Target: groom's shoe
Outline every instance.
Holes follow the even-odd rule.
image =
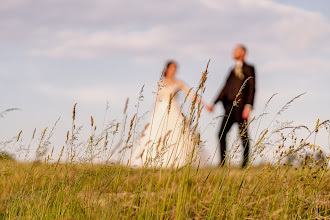
[[[222,161],[221,161],[218,167],[221,168],[223,168],[225,165],[225,160],[224,160]]]
[[[248,162],[248,161],[244,159],[242,164],[241,167],[243,169],[247,168]]]

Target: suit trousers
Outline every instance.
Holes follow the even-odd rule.
[[[249,139],[248,132],[246,126],[247,125],[246,120],[240,119],[242,120],[238,121],[231,117],[227,118],[224,118],[222,122],[221,127],[219,134],[220,150],[220,157],[221,161],[220,162],[220,166],[222,166],[225,164],[226,150],[227,150],[226,145],[226,137],[228,132],[232,126],[233,124],[238,123],[239,127],[239,132],[243,145],[244,152],[242,166],[243,168],[246,167],[249,159]]]

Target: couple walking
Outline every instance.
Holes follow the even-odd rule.
[[[146,125],[142,133],[138,144],[133,149],[130,162],[131,166],[168,167],[179,168],[189,163],[198,164],[200,156],[200,141],[196,126],[192,126],[193,117],[187,118],[182,114],[180,106],[176,102],[176,93],[181,90],[193,100],[202,105],[212,113],[215,105],[220,101],[222,102],[225,110],[225,116],[223,120],[219,134],[220,150],[220,165],[224,165],[225,161],[226,145],[226,136],[231,127],[234,123],[238,123],[240,130],[244,130],[244,127],[252,109],[255,91],[255,74],[254,67],[245,63],[246,48],[242,45],[238,45],[234,48],[233,57],[236,61],[236,65],[230,72],[226,82],[220,93],[216,98],[212,105],[207,104],[193,93],[185,83],[175,78],[177,65],[173,60],[167,63],[163,77],[158,83],[158,90],[156,100],[150,121]],[[249,155],[249,141],[247,129],[241,135],[244,152],[242,167],[246,167]],[[246,85],[240,93],[239,92],[245,80],[248,79]],[[232,108],[235,99],[240,101]]]

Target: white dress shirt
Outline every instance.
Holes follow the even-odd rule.
[[[242,71],[243,63],[243,62],[239,60],[236,62],[235,71],[234,69],[235,73],[235,76],[241,80],[245,79],[244,78],[243,69]]]

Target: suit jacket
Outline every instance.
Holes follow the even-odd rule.
[[[245,105],[249,104],[253,106],[255,91],[255,71],[253,66],[243,62],[242,71],[244,78],[242,79],[238,78],[235,74],[235,69],[233,68],[230,73],[224,86],[214,103],[215,104],[220,101],[223,103],[227,115],[228,115],[232,107],[233,102],[238,94],[240,89],[244,82],[248,77],[251,77],[247,82],[244,88],[241,93],[238,97],[239,102],[238,103],[238,107],[234,107],[232,111],[231,116],[236,122],[242,121],[242,112]]]

